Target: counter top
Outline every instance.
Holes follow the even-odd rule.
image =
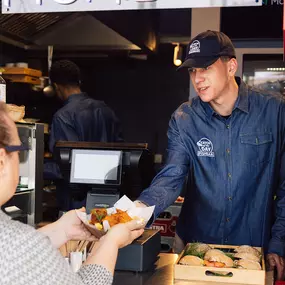
[[[153,269],[147,272],[140,273],[130,272],[125,272],[121,271],[119,272],[115,272],[113,285],[174,285],[209,285],[209,282],[193,282],[181,280],[173,280],[173,266],[178,256],[177,254],[161,253],[158,257],[158,259]],[[273,272],[271,271],[266,273],[266,285],[273,285]],[[218,284],[211,281],[211,285]],[[236,285],[231,283],[227,283],[230,285]]]

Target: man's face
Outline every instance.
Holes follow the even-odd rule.
[[[189,72],[190,77],[195,90],[200,98],[204,102],[209,102],[214,101],[218,99],[223,95],[223,91],[227,88],[231,74],[231,61],[236,59],[232,59],[228,62],[225,62],[220,59],[218,59],[215,63],[205,68],[192,68]]]

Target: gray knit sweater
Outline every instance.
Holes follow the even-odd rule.
[[[29,226],[19,222],[11,220],[12,219],[0,210],[0,284],[3,285],[54,285],[79,285],[83,284],[94,285],[111,285],[113,280],[112,274],[108,270],[101,266],[93,265],[82,266],[77,274],[73,273],[70,267],[65,260],[60,254],[58,250],[53,247],[48,237]]]

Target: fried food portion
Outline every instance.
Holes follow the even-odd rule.
[[[125,212],[121,210],[117,209],[115,210],[118,212],[109,216],[105,216],[103,220],[104,221],[108,221],[110,226],[111,227],[117,224],[121,223],[125,223],[130,221],[133,219]]]
[[[103,219],[107,216],[107,210],[104,208],[95,208],[91,210],[91,219],[90,224],[95,225],[97,223],[101,223]]]

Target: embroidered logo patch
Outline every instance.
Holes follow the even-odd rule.
[[[192,41],[194,42],[190,45],[189,54],[196,53],[200,53],[200,42],[198,40],[194,40],[196,41]]]
[[[197,156],[204,156],[211,157],[215,157],[215,155],[213,149],[213,145],[211,141],[209,139],[205,138],[201,138],[197,143],[197,145],[199,149],[197,153]]]

